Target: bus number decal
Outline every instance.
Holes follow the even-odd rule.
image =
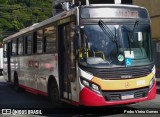
[[[138,80],[137,82],[137,86],[144,85],[146,84],[146,81],[144,80]]]

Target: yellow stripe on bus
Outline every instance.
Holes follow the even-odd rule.
[[[101,90],[123,90],[132,89],[139,88],[147,86],[149,86],[150,79],[151,80],[154,76],[152,73],[148,75],[149,76],[139,78],[131,79],[114,80],[105,80],[95,77],[91,80],[93,82],[97,84],[101,87]]]

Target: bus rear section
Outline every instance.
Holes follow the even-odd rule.
[[[155,69],[152,52],[152,44],[150,24],[150,19],[148,15],[147,10],[143,8],[135,6],[123,6],[125,5],[117,6],[112,5],[104,6],[96,6],[92,5],[81,8],[80,13],[80,44],[77,46],[80,46],[79,50],[79,73],[80,93],[79,95],[80,105],[91,106],[106,106],[122,104],[130,104],[150,100],[154,99],[156,96],[156,90]]]

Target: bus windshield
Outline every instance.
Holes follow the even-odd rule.
[[[80,64],[85,65],[83,66],[100,67],[127,66],[146,65],[153,61],[151,54],[151,38],[150,29],[149,25],[137,25],[135,28],[134,24],[132,25],[105,25],[107,26],[99,25],[84,25],[81,32],[81,47],[79,56]]]

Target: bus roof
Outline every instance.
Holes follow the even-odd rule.
[[[123,4],[91,4],[88,6],[102,6],[115,7],[124,7],[137,8],[143,8],[146,9],[143,7],[135,5]]]
[[[58,20],[62,18],[64,18],[73,14],[74,14],[74,13],[77,9],[77,8],[81,6],[77,6],[78,7],[75,7],[68,11],[64,11],[54,16],[39,23],[34,24],[21,30],[18,32],[3,39],[4,41],[8,41],[13,38],[17,38],[17,37],[22,35],[23,34],[28,33],[34,30],[42,27],[49,24],[53,23],[53,22]],[[112,8],[117,7],[132,8],[139,8],[146,9],[143,7],[138,6],[134,5],[130,5],[118,4],[91,4],[88,6],[85,5],[81,7],[83,7],[85,8],[86,7],[101,7],[105,6],[108,7],[106,6],[110,7],[114,7]]]

